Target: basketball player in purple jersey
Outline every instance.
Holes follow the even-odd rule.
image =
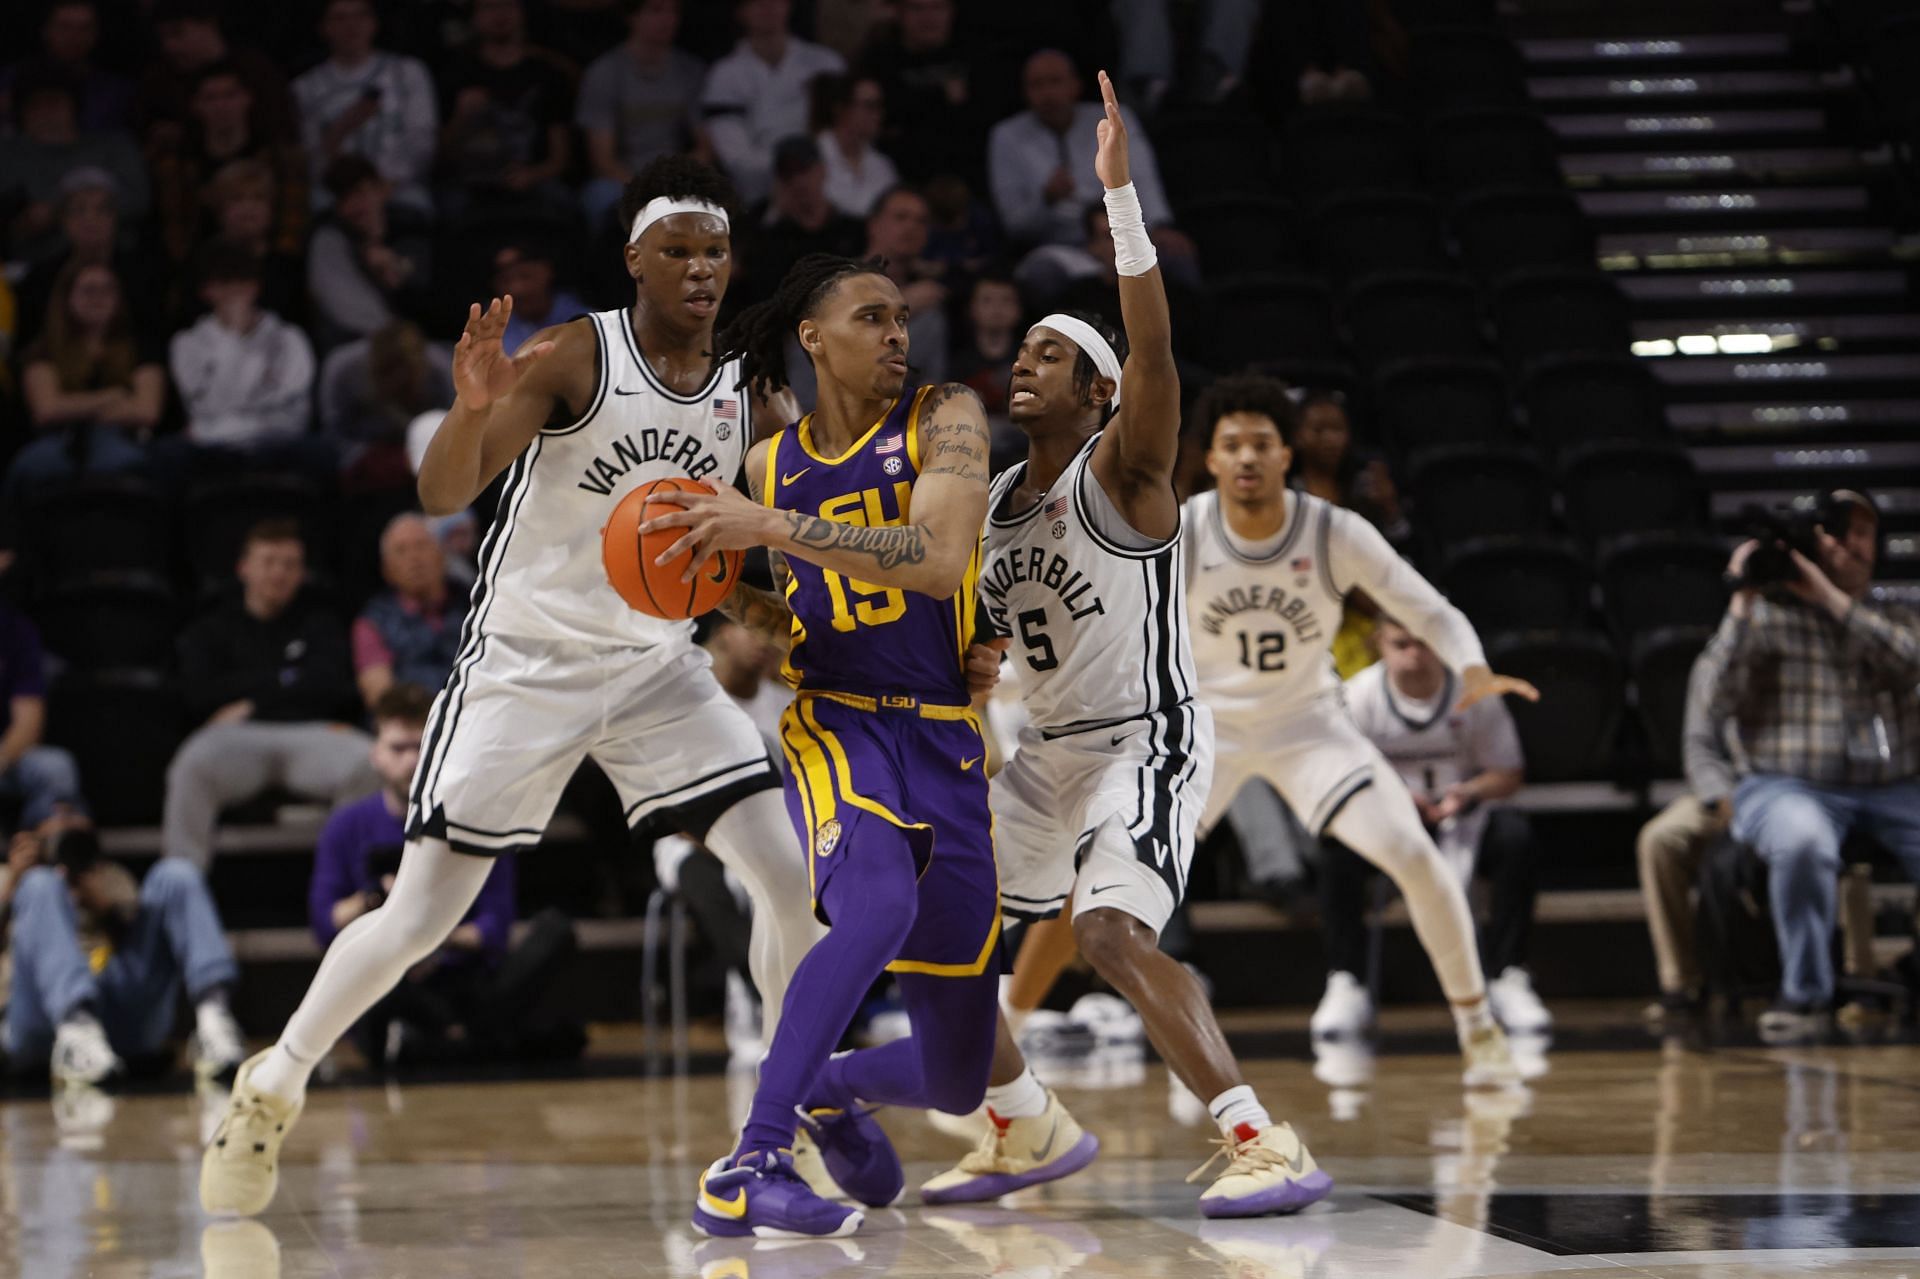
[[[868,1206],[891,1204],[905,1183],[897,1155],[858,1102],[967,1113],[983,1099],[994,1045],[1000,918],[980,723],[970,708],[967,665],[988,486],[989,433],[978,397],[954,383],[906,393],[908,306],[877,264],[815,254],[795,264],[773,299],[747,311],[723,337],[723,349],[740,355],[745,385],[768,393],[782,388],[785,341],[795,334],[819,375],[817,410],[753,449],[745,467],[758,504],[731,490],[685,497],[686,510],[648,520],[642,530],[687,529],[659,562],[691,550],[690,574],[715,550],[765,545],[782,561],[792,632],[786,672],[798,695],[781,721],[790,813],[807,852],[815,911],[830,930],[795,970],[785,1017],[761,1069],[760,1084],[736,1150],[703,1174],[692,1219],[697,1229],[716,1235],[848,1235],[864,1214],[820,1197],[793,1170],[798,1111],[836,1182]],[[895,973],[914,1032],[907,1040],[828,1061],[859,1003],[883,969]],[[745,609],[778,612],[768,598]]]

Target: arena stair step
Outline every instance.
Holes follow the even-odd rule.
[[[1635,354],[1649,356],[1753,355],[1823,351],[1905,350],[1920,345],[1920,313],[1880,313],[1856,315],[1812,315],[1794,319],[1717,317],[1679,317],[1636,320],[1632,326]]]
[[[1570,184],[1581,188],[1611,185],[1671,186],[1734,182],[1784,182],[1854,179],[1886,164],[1883,154],[1868,155],[1851,146],[1817,145],[1812,146],[1704,149],[1687,147],[1621,151],[1582,151],[1561,155],[1561,171]]]
[[[1907,273],[1892,269],[1788,270],[1769,272],[1691,273],[1654,273],[1626,276],[1617,282],[1643,315],[1658,310],[1696,313],[1704,306],[1720,311],[1777,315],[1839,306],[1853,312],[1876,303],[1892,309],[1905,306],[1911,292]]]
[[[1569,36],[1521,39],[1516,43],[1523,58],[1529,65],[1540,68],[1589,66],[1631,69],[1656,68],[1669,74],[1675,68],[1693,67],[1728,69],[1750,64],[1773,64],[1789,58],[1793,52],[1792,40],[1785,31],[1667,35],[1625,38],[1590,36]]]
[[[1545,121],[1567,145],[1588,148],[1616,143],[1628,148],[1644,148],[1650,145],[1709,146],[1734,140],[1763,140],[1770,146],[1795,146],[1826,132],[1826,111],[1816,107],[1757,109],[1700,109],[1681,111],[1594,112],[1548,115]]]
[[[1877,264],[1917,255],[1913,241],[1884,226],[1798,227],[1742,229],[1694,228],[1603,234],[1598,237],[1597,256],[1600,265],[1607,270],[1662,270],[1767,266]]]
[[[1872,355],[1833,355],[1736,357],[1708,356],[1648,360],[1648,367],[1673,391],[1765,386],[1779,389],[1815,387],[1806,394],[1832,394],[1831,386],[1859,387],[1875,383],[1909,391],[1920,377],[1920,353]]]
[[[1785,477],[1804,477],[1807,485],[1841,481],[1871,485],[1891,476],[1910,475],[1920,468],[1920,441],[1883,443],[1861,442],[1827,445],[1746,445],[1696,446],[1688,449],[1696,468],[1714,484],[1713,476],[1752,476],[1761,481],[1776,483]]]
[[[1646,73],[1624,68],[1612,74],[1538,76],[1527,80],[1528,93],[1536,102],[1554,109],[1575,105],[1619,108],[1626,104],[1660,107],[1690,107],[1704,105],[1815,101],[1850,87],[1854,79],[1846,73],[1834,75],[1807,69],[1719,71],[1676,73],[1665,67]]]
[[[1763,226],[1787,217],[1798,223],[1831,222],[1850,224],[1872,212],[1872,196],[1861,184],[1805,187],[1732,188],[1674,191],[1581,191],[1577,201],[1600,231],[1658,226],[1678,232],[1700,225],[1737,226],[1752,222]]]
[[[1817,438],[1838,436],[1920,438],[1920,399],[1889,398],[1885,399],[1838,399],[1807,401],[1752,400],[1672,404],[1666,412],[1670,428],[1688,440],[1779,440],[1783,437]]]

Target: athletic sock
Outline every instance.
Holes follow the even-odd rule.
[[[1209,1103],[1208,1109],[1226,1138],[1236,1141],[1249,1140],[1273,1124],[1270,1115],[1258,1100],[1251,1085],[1242,1084],[1224,1091]]]
[[[1492,1013],[1489,1000],[1483,994],[1469,1003],[1455,1003],[1452,1007],[1459,1038],[1464,1042],[1477,1033],[1494,1027],[1496,1023]]]
[[[274,1045],[267,1055],[249,1074],[251,1087],[270,1096],[289,1101],[299,1101],[303,1098],[309,1077],[319,1058],[301,1062],[288,1048],[284,1040]]]
[[[1048,1104],[1046,1091],[1028,1066],[1017,1079],[1005,1085],[989,1086],[985,1095],[985,1104],[994,1115],[1005,1120],[1040,1116],[1046,1112]]]

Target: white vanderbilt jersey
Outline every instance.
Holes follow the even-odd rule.
[[[480,556],[480,572],[472,598],[473,633],[648,647],[691,638],[692,622],[655,619],[630,608],[607,581],[602,562],[601,531],[618,502],[639,484],[666,477],[688,477],[724,487],[737,481],[749,441],[747,407],[736,387],[740,376],[736,362],[718,368],[703,389],[685,396],[664,387],[637,349],[625,308],[587,316],[596,331],[599,373],[594,394],[583,416],[569,425],[544,428],[513,466]]]
[[[1279,536],[1254,549],[1237,543],[1227,528],[1217,492],[1195,494],[1184,507],[1189,613],[1202,698],[1222,721],[1271,715],[1322,696],[1337,695],[1341,684],[1330,653],[1348,591],[1358,587],[1430,645],[1455,670],[1485,662],[1478,640],[1466,619],[1393,550],[1377,530],[1361,516],[1299,491],[1287,492],[1287,518]]]
[[[998,476],[991,490],[981,597],[995,633],[1011,637],[1027,712],[1035,728],[1050,737],[1156,713],[1189,701],[1198,689],[1181,598],[1184,587],[1179,531],[1166,541],[1146,543],[1130,530],[1089,469],[1098,434],[1093,436],[1042,498],[1022,512],[1007,509],[1026,469],[1024,462]]]

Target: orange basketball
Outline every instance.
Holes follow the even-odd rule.
[[[743,553],[735,549],[715,553],[692,582],[681,581],[690,557],[684,553],[663,566],[655,563],[687,530],[677,527],[642,535],[638,528],[645,520],[682,507],[671,498],[675,492],[713,492],[710,486],[689,479],[670,477],[640,485],[622,497],[602,531],[604,568],[611,585],[633,609],[654,617],[676,620],[699,616],[716,608],[730,593],[741,572]]]

